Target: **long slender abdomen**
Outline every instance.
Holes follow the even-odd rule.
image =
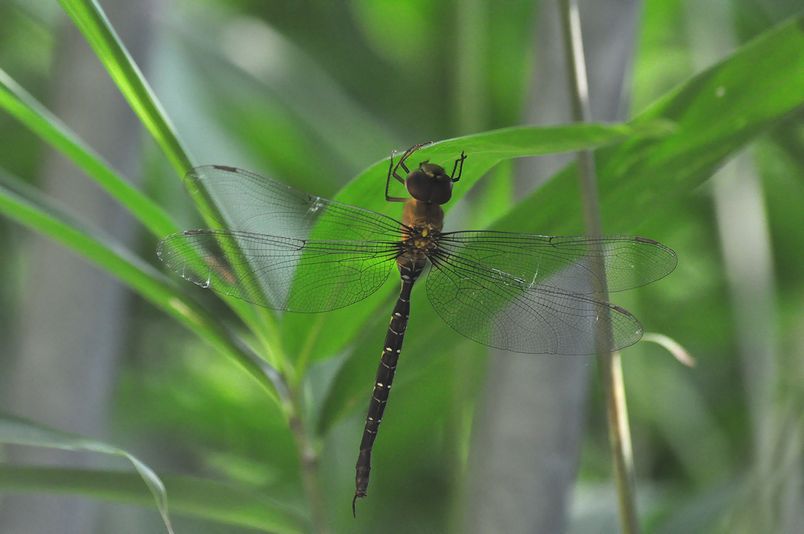
[[[356,466],[356,489],[352,507],[354,515],[356,499],[367,496],[372,449],[384,412],[401,350],[409,315],[409,302],[413,284],[420,271],[419,269],[412,270],[400,264],[400,271],[402,275],[402,287],[392,315],[373,389]]]

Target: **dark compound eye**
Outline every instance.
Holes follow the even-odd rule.
[[[437,204],[444,204],[450,200],[452,191],[452,182],[450,177],[445,173],[444,168],[438,165],[424,162],[415,170],[410,173],[407,178],[405,184],[408,191],[412,197],[420,201]]]
[[[425,173],[435,176],[446,176],[444,168],[439,165],[430,163],[426,161],[420,164],[419,169]]]

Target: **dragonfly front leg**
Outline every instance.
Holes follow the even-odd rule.
[[[386,181],[385,196],[386,201],[391,202],[404,202],[409,199],[405,197],[395,197],[389,196],[389,192],[390,182],[392,176],[397,180],[403,184],[405,183],[405,180],[398,176],[396,171],[398,167],[394,167],[393,151],[390,159],[390,163]]]
[[[456,182],[460,180],[462,173],[463,163],[467,156],[464,151],[462,151],[460,157],[454,161],[454,165],[452,171],[450,175],[452,182]],[[456,169],[457,171],[457,177],[456,174]]]
[[[414,145],[405,151],[396,165],[393,172],[396,178],[401,179],[396,173],[399,167],[401,166],[405,172],[409,174],[410,171],[405,162],[411,155],[419,149],[425,146],[429,145],[433,143],[433,141],[429,141],[424,143],[419,143]]]

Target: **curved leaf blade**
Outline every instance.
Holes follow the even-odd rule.
[[[59,242],[116,277],[154,305],[168,313],[218,350],[231,357],[261,384],[275,401],[279,402],[279,392],[284,387],[276,371],[258,357],[254,356],[213,317],[181,293],[169,279],[107,238],[98,237],[98,232],[85,229],[61,210],[45,201],[38,192],[21,183],[13,184],[17,191],[26,190],[25,197],[5,185],[13,181],[6,175],[0,177],[0,213]]]
[[[0,443],[51,448],[74,451],[86,451],[122,457],[130,462],[152,495],[167,531],[172,534],[173,532],[168,512],[167,494],[163,483],[153,470],[133,455],[124,450],[105,443],[80,436],[52,429],[18,418],[6,415],[0,415]]]
[[[764,33],[735,51],[731,56],[688,80],[633,119],[632,125],[666,119],[678,125],[675,132],[663,138],[635,140],[597,151],[596,157],[604,225],[607,232],[622,233],[636,227],[644,220],[706,181],[717,168],[749,142],[804,109],[804,16],[798,16]],[[495,229],[516,229],[541,233],[572,234],[582,230],[580,218],[566,206],[572,206],[577,182],[575,167],[571,166],[560,172],[494,225]]]
[[[101,187],[129,211],[153,234],[158,237],[177,231],[176,225],[164,210],[139,190],[131,185],[120,175],[98,154],[86,144],[59,119],[50,112],[12,79],[6,72],[0,69],[0,106],[50,145],[72,161]]]
[[[183,176],[185,172],[192,167],[191,160],[157,98],[141,72],[122,43],[99,4],[93,0],[60,0],[60,4],[82,33],[129,104],[166,155],[179,176]]]
[[[99,4],[94,0],[60,0],[61,5],[82,33],[127,101],[168,159],[179,177],[183,178],[193,166],[192,159],[180,140],[174,127],[147,81],[118,36]],[[261,342],[270,361],[280,367],[285,367],[287,363],[279,345],[272,335],[274,318],[266,309],[257,309],[235,298],[223,298],[227,303],[249,327]],[[214,221],[221,220],[213,205],[202,191],[192,196],[202,216],[210,227],[217,227]],[[247,280],[253,285],[253,280]]]
[[[674,130],[669,121],[647,121],[638,127],[633,127],[623,124],[574,124],[551,126],[521,126],[488,131],[435,142],[418,150],[413,158],[414,164],[426,160],[451,167],[454,160],[459,157],[462,150],[468,154],[459,186],[454,188],[452,201],[444,207],[446,212],[492,167],[501,161],[512,158],[529,157],[587,149],[592,149],[632,139],[639,139],[665,136]],[[335,196],[336,200],[392,215],[398,215],[399,206],[385,201],[383,193],[390,157],[375,163],[359,174]]]
[[[468,155],[460,181],[453,191],[453,200],[443,208],[447,211],[490,169],[503,160],[597,147],[637,137],[666,135],[671,128],[665,121],[647,123],[637,128],[619,124],[577,124],[542,127],[529,126],[506,128],[440,141],[423,147],[415,154],[414,164],[427,159],[451,169],[452,162],[464,149]],[[338,311],[315,319],[288,314],[283,320],[283,338],[301,341],[295,345],[288,347],[288,353],[297,355],[303,365],[308,360],[332,355],[353,337],[373,312],[382,295],[388,296],[392,289],[387,285],[379,296],[363,303],[351,306],[341,315]],[[386,202],[383,194],[390,157],[373,164],[354,179],[334,198],[339,201],[367,208],[399,218],[401,205]]]
[[[301,515],[272,499],[259,495],[258,490],[229,483],[190,477],[165,475],[161,478],[170,495],[170,506],[172,514],[205,519],[225,524],[245,527],[284,534],[299,534],[307,531],[306,522]],[[142,505],[149,505],[153,498],[136,475],[117,471],[44,467],[12,466],[0,464],[0,490],[11,492],[40,492],[78,494],[109,501]]]
[[[719,165],[753,139],[785,121],[804,106],[804,17],[800,16],[770,30],[734,52],[730,57],[684,83],[633,120],[634,125],[664,119],[679,122],[679,132],[663,137],[638,139],[602,149],[596,153],[602,210],[607,231],[629,233],[643,221],[657,215],[657,209],[666,199],[686,194],[704,182]],[[571,235],[582,231],[581,209],[567,209],[578,205],[577,182],[574,165],[558,173],[542,187],[515,205],[490,228],[500,230]],[[363,408],[365,388],[376,368],[376,350],[357,349],[337,374],[322,405],[317,429],[322,435],[340,418],[356,406]],[[444,334],[444,326],[423,298],[413,301],[422,325],[405,338],[406,354],[439,354],[454,347],[457,338]],[[744,109],[748,102],[759,102],[751,112]],[[717,114],[706,114],[706,109],[717,109]],[[727,86],[728,99],[719,89]],[[680,134],[693,131],[690,139]],[[735,117],[741,127],[734,128]]]

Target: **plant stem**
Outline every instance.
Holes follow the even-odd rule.
[[[287,376],[292,366],[286,366],[284,370],[278,371],[258,356],[246,348],[244,352],[250,357],[248,360],[257,371],[255,375],[263,378],[262,383],[272,385],[277,395],[295,442],[301,470],[302,483],[309,507],[313,533],[320,534],[325,534],[329,532],[326,521],[324,505],[320,484],[318,465],[318,454],[310,439],[303,417],[304,413],[300,390],[302,386],[295,376]],[[283,353],[277,358],[284,363],[288,361]],[[281,349],[274,347],[277,351]]]
[[[603,317],[598,325],[597,350],[606,399],[608,428],[618,497],[619,513],[622,531],[627,534],[639,534],[635,498],[635,487],[631,441],[624,387],[620,354],[611,352],[600,342],[604,339],[610,339],[610,317]],[[562,33],[564,38],[573,116],[574,120],[580,122],[590,122],[589,93],[577,0],[561,0]],[[598,198],[595,164],[592,152],[587,149],[577,152],[578,169],[586,230],[590,237],[602,236],[602,229]],[[607,289],[604,266],[601,260],[593,262],[595,290],[601,297],[607,298]],[[594,254],[597,259],[602,257],[598,254]]]
[[[251,360],[268,382],[274,386],[286,416],[289,428],[294,438],[301,468],[301,474],[304,491],[309,505],[312,530],[315,534],[327,534],[329,530],[326,521],[323,498],[320,485],[318,466],[318,455],[311,441],[302,417],[303,411],[299,389],[301,385],[293,380],[289,380],[286,374],[276,371],[262,359],[255,355]]]
[[[295,440],[301,469],[302,482],[309,506],[313,532],[317,534],[325,534],[329,532],[326,520],[324,504],[318,469],[318,454],[310,440],[309,435],[300,414],[302,413],[297,390],[291,393],[291,403],[288,407],[288,423]]]

